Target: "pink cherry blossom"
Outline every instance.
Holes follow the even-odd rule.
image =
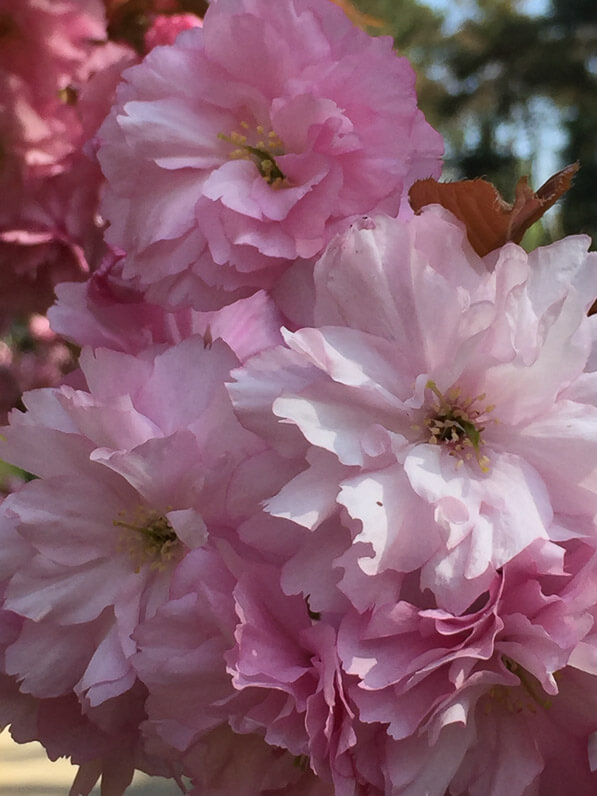
[[[270,745],[287,748],[293,755],[306,755],[312,769],[326,782],[334,782],[334,792],[342,796],[353,792],[355,773],[350,754],[357,741],[355,710],[348,696],[336,650],[336,634],[334,628],[311,617],[307,601],[300,597],[285,598],[276,583],[274,571],[269,576],[265,570],[258,579],[250,572],[241,578],[234,592],[239,623],[235,634],[237,643],[227,658],[235,687],[244,690],[246,697],[235,711],[234,703],[229,705],[232,728],[245,733],[260,727]]]
[[[280,271],[298,257],[310,258],[322,251],[332,232],[347,217],[382,208],[396,213],[404,191],[416,177],[438,173],[442,142],[417,109],[413,73],[407,61],[392,54],[390,38],[371,38],[351,25],[338,8],[325,0],[297,0],[274,4],[250,0],[212,3],[201,28],[182,33],[173,46],[152,50],[141,65],[125,72],[113,111],[100,130],[99,158],[109,185],[102,211],[110,223],[107,240],[127,253],[122,274],[143,289],[184,274],[212,286],[234,289],[243,286],[272,286]],[[199,289],[185,298],[188,302],[200,300]]]
[[[135,635],[139,650],[134,660],[135,670],[151,692],[147,701],[148,720],[144,726],[145,733],[171,748],[170,757],[176,752],[181,756],[210,731],[227,722],[227,711],[220,706],[235,693],[226,671],[224,654],[233,643],[235,623],[234,603],[232,596],[235,580],[219,550],[202,548],[189,553],[173,575],[169,601],[159,608],[155,615],[138,628]]]
[[[474,606],[459,616],[434,605],[428,594],[416,589],[415,581],[394,572],[397,596],[385,603],[383,591],[365,612],[345,607],[342,613],[321,590],[314,598],[303,590],[304,608],[298,598],[286,599],[275,584],[275,574],[255,578],[246,570],[234,592],[239,622],[236,632],[237,645],[227,657],[235,686],[244,689],[238,716],[232,699],[226,704],[236,730],[245,731],[261,726],[269,743],[307,754],[312,766],[325,782],[332,777],[336,794],[362,793],[387,794],[494,794],[560,793],[566,781],[573,783],[575,792],[591,794],[596,781],[589,759],[590,740],[596,729],[594,666],[577,667],[574,653],[581,642],[596,660],[591,632],[596,595],[596,561],[594,545],[575,542],[562,545],[540,539],[506,564]],[[323,570],[329,568],[329,555],[324,554]],[[337,585],[351,595],[344,582]]]
[[[77,778],[79,789],[72,792],[87,794],[100,774],[104,788],[120,794],[129,783],[136,767],[161,776],[176,776],[176,765],[147,754],[141,746],[137,726],[144,717],[145,690],[139,683],[126,693],[106,700],[99,706],[81,705],[74,693],[57,696],[69,662],[72,671],[80,662],[81,632],[69,633],[59,626],[52,627],[50,623],[33,630],[28,620],[13,611],[1,609],[0,617],[0,729],[10,725],[10,734],[19,744],[35,740],[41,742],[51,760],[66,756],[80,766],[90,780],[89,789],[84,788],[83,776]],[[4,588],[14,571],[26,566],[35,552],[30,543],[19,533],[17,516],[8,509],[0,519],[3,554],[0,566],[0,590],[4,599]],[[5,674],[15,662],[15,644],[22,644],[25,637],[29,639],[26,675],[20,683],[16,677]],[[43,698],[32,694],[39,687],[47,693]]]
[[[13,313],[44,312],[60,279],[49,320],[36,316],[25,332],[38,349],[66,353],[56,334],[81,347],[77,368],[62,384],[28,391],[0,431],[0,458],[20,475],[11,493],[0,498],[0,723],[18,743],[39,739],[51,760],[64,755],[79,767],[70,795],[88,796],[100,778],[102,794],[123,796],[137,769],[172,778],[183,792],[204,796],[587,796],[597,792],[597,319],[586,314],[597,292],[597,257],[581,235],[529,252],[511,242],[480,258],[457,219],[438,205],[414,215],[406,206],[408,188],[418,177],[439,176],[442,143],[417,108],[413,72],[386,37],[370,38],[328,0],[212,0],[205,21],[180,13],[176,0],[149,2],[145,59],[108,40],[104,8],[117,21],[119,0],[0,0],[0,328],[11,328]],[[15,402],[20,380],[59,379],[59,354],[44,371],[0,342],[0,373],[6,401]]]
[[[65,387],[35,391],[25,396],[28,413],[14,412],[3,434],[2,455],[40,476],[7,498],[1,505],[0,527],[3,543],[0,558],[0,582],[5,582],[3,608],[18,620],[16,637],[8,639],[3,654],[3,673],[17,680],[20,693],[33,697],[39,709],[51,699],[73,699],[82,720],[97,724],[103,733],[117,733],[123,714],[133,717],[126,730],[129,740],[124,762],[131,773],[141,755],[139,724],[145,717],[146,689],[140,685],[132,660],[138,648],[131,634],[169,598],[171,576],[190,549],[208,548],[254,511],[279,477],[265,444],[237,424],[223,382],[238,360],[221,339],[207,345],[197,334],[174,346],[159,346],[133,355],[101,349],[83,351],[81,363],[88,390]],[[88,752],[75,758],[84,765],[82,779],[103,769],[87,762],[103,756],[90,740]]]
[[[13,215],[0,230],[0,324],[5,328],[16,315],[34,312],[45,312],[54,299],[54,287],[58,282],[84,278],[89,272],[91,265],[98,261],[98,254],[102,247],[101,232],[95,221],[100,174],[95,166],[82,155],[71,158],[69,170],[54,176],[28,181],[21,206],[15,203]]]
[[[594,548],[572,544],[566,550],[561,573],[550,543],[537,543],[504,567],[501,594],[495,604],[497,622],[491,630],[493,654],[477,645],[484,637],[477,631],[469,635],[472,657],[467,660],[464,650],[445,657],[443,686],[433,663],[417,669],[413,659],[411,682],[413,693],[412,706],[420,709],[424,694],[435,702],[416,733],[425,744],[409,733],[404,719],[414,714],[403,707],[395,710],[399,723],[389,730],[395,738],[402,730],[405,740],[398,739],[387,756],[391,782],[397,793],[419,792],[429,780],[429,763],[437,755],[440,760],[450,753],[452,767],[436,768],[435,793],[442,794],[449,781],[450,794],[480,796],[484,793],[557,794],[569,788],[576,793],[590,794],[595,788],[597,774],[591,759],[591,740],[595,732],[595,675],[577,668],[574,662],[575,639],[585,639],[586,647],[594,642],[586,635],[592,621],[590,604],[595,600]],[[370,704],[360,714],[383,718],[383,700],[364,693]],[[441,632],[447,632],[453,643],[464,638],[449,617]],[[400,770],[400,750],[403,745],[412,752],[411,765]],[[386,656],[392,652],[381,639],[383,621],[370,637],[378,634]],[[442,699],[441,692],[446,684],[454,696]],[[407,689],[398,687],[399,701],[408,696]],[[487,623],[493,610],[478,615]],[[435,613],[429,610],[420,613],[429,617]]]
[[[371,577],[389,570],[405,573],[420,570],[421,587],[430,589],[443,606],[459,613],[489,586],[497,570],[536,539],[596,538],[592,519],[597,509],[597,482],[593,465],[594,428],[597,412],[590,361],[595,319],[584,316],[597,290],[594,254],[588,254],[586,238],[568,238],[529,255],[512,243],[482,261],[471,249],[458,222],[445,211],[432,209],[405,222],[381,216],[355,227],[333,243],[315,267],[315,327],[284,333],[286,345],[262,353],[237,372],[230,390],[243,423],[265,437],[285,455],[303,459],[308,468],[267,503],[269,512],[312,528],[341,508],[358,526],[352,542],[365,544],[358,565]]]

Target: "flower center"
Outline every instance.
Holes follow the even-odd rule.
[[[176,555],[180,547],[180,542],[167,518],[157,511],[138,506],[131,518],[125,510],[119,512],[118,519],[113,521],[113,525],[123,529],[119,542],[119,549],[127,552],[135,566],[135,572],[139,572],[145,564],[149,564],[152,570],[161,570]]]
[[[301,755],[295,756],[293,763],[294,767],[295,767],[306,773],[310,770],[310,764],[309,757],[305,754]]]
[[[78,92],[73,86],[69,85],[59,90],[58,95],[61,101],[66,105],[72,106],[76,105],[78,98]]]
[[[537,679],[516,662],[504,654],[501,659],[506,669],[517,676],[522,688],[497,685],[490,688],[485,698],[484,709],[486,713],[490,713],[495,704],[501,705],[510,713],[519,713],[535,714],[538,708],[549,709],[552,703],[543,690]]]
[[[433,380],[429,380],[425,386],[434,394],[436,400],[432,403],[431,410],[424,421],[424,426],[428,433],[427,443],[432,444],[441,444],[447,447],[450,455],[458,458],[460,463],[475,458],[483,472],[489,472],[489,458],[480,452],[485,440],[481,436],[486,427],[482,423],[491,422],[488,416],[495,407],[491,405],[482,406],[486,394],[464,399],[460,395],[460,388],[454,387],[442,394]]]
[[[220,132],[217,137],[231,144],[235,147],[228,155],[228,159],[242,159],[252,161],[256,166],[260,174],[268,184],[277,189],[288,186],[288,180],[278,165],[275,158],[284,153],[283,143],[275,131],[271,130],[267,131],[263,125],[257,125],[253,129],[247,121],[240,121],[240,130],[233,130],[228,136]]]

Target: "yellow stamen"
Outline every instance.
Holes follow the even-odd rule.
[[[247,131],[246,135],[236,130],[231,131],[230,134],[218,133],[218,138],[231,144],[235,147],[228,155],[228,159],[242,159],[252,161],[256,166],[260,174],[271,187],[275,189],[286,187],[288,183],[286,177],[276,162],[276,157],[285,153],[283,143],[275,131],[271,130],[266,133],[265,127],[261,124],[256,126],[252,136],[250,124],[244,120],[239,123],[243,130]]]

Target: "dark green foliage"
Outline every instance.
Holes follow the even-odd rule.
[[[597,242],[597,42],[597,3],[593,0],[552,0],[547,16],[526,16],[517,0],[469,0],[470,13],[453,35],[441,37],[441,16],[413,0],[358,0],[357,5],[367,13],[387,19],[387,30],[395,36],[398,50],[410,57],[420,75],[418,83],[421,108],[447,140],[446,177],[454,179],[482,176],[493,182],[507,199],[512,199],[515,184],[522,174],[528,174],[532,185],[537,187],[536,168],[544,120],[539,114],[537,99],[541,98],[567,140],[554,169],[579,159],[582,167],[569,193],[560,201],[560,233],[588,232]],[[517,156],[518,138],[530,141],[531,158],[526,163]]]

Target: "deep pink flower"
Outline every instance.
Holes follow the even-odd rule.
[[[304,762],[282,749],[270,746],[257,734],[239,735],[226,726],[221,726],[199,741],[186,757],[186,770],[191,778],[193,786],[189,796],[229,796],[233,793],[237,796],[321,796],[333,796],[334,792],[331,786],[320,779],[304,766]]]
[[[211,793],[204,749],[211,748],[216,759],[235,750],[242,755],[244,747],[254,748],[262,762],[247,771],[246,793],[277,792],[275,777],[290,774],[287,765],[294,757],[294,778],[304,771],[316,786],[315,772],[322,778],[318,787],[326,794],[333,778],[336,794],[352,793],[350,762],[345,753],[356,742],[351,726],[354,716],[343,695],[342,675],[335,649],[336,635],[332,626],[312,620],[304,597],[287,597],[276,584],[278,568],[251,561],[246,548],[242,558],[224,543],[217,552],[204,549],[191,552],[174,573],[170,600],[134,633],[140,649],[133,662],[150,695],[147,701],[148,721],[143,725],[151,749],[161,749],[166,756],[181,761],[184,773],[203,785],[196,793]],[[269,746],[270,763],[262,759],[260,735]],[[239,767],[232,765],[225,782],[237,781]],[[228,724],[237,735],[231,735]]]
[[[228,723],[231,712],[241,712],[256,700],[240,702],[225,664],[225,653],[234,643],[234,630],[238,620],[233,595],[236,579],[227,565],[235,561],[232,568],[246,570],[247,562],[235,555],[226,543],[221,550],[200,549],[189,554],[174,573],[170,600],[136,631],[135,636],[140,648],[133,661],[137,672],[150,691],[146,705],[148,718],[143,727],[147,748],[179,764],[184,774],[192,779],[195,794],[227,794],[231,792],[252,796],[261,793],[329,794],[329,787],[318,780],[308,767],[307,762],[264,740],[262,727],[248,719],[247,728],[240,734],[231,730]]]
[[[93,51],[106,37],[102,0],[63,0],[57,3],[50,0],[23,0],[19,3],[3,0],[0,4],[0,36],[2,43],[0,54],[0,95],[2,110],[0,117],[0,139],[4,156],[17,159],[28,176],[48,176],[64,169],[63,161],[71,152],[79,134],[79,126],[76,111],[65,93],[85,80],[89,73],[88,61]],[[1,207],[9,200],[5,195]]]
[[[396,213],[405,188],[417,177],[438,173],[442,142],[416,108],[413,72],[406,61],[393,55],[390,38],[371,38],[351,25],[336,5],[318,0],[294,0],[273,4],[259,0],[233,0],[211,4],[202,28],[182,33],[173,46],[152,50],[140,66],[128,70],[118,91],[116,105],[100,131],[99,158],[110,187],[102,209],[109,222],[108,241],[128,253],[122,274],[143,289],[188,272],[213,287],[270,286],[283,266],[298,257],[312,257],[322,250],[337,224],[347,217],[380,208]],[[200,301],[199,291],[185,300]]]
[[[390,658],[399,645],[385,619],[371,619],[370,631],[361,635],[364,645],[381,652],[387,663],[375,673],[370,669],[369,691],[363,691],[364,705],[358,699],[361,717],[384,721],[387,706],[396,711],[388,732],[397,740],[388,746],[387,769],[395,793],[415,792],[429,786],[431,770],[434,780],[431,793],[443,794],[445,789],[456,796],[479,796],[488,792],[505,796],[509,793],[555,795],[569,789],[578,794],[592,794],[597,782],[592,747],[596,726],[595,672],[575,665],[575,650],[579,643],[594,649],[594,639],[589,634],[595,597],[595,552],[592,546],[572,542],[558,562],[551,543],[536,543],[504,567],[498,591],[485,596],[489,602],[458,618],[432,610],[419,611],[419,618],[436,619],[435,631],[444,636],[442,645],[429,627],[419,638],[439,655],[425,663],[415,655],[408,667],[412,674],[394,687],[394,695],[375,693],[377,675],[391,674]],[[414,720],[420,725],[415,733],[407,727]],[[401,767],[404,752],[409,753],[409,764]],[[414,625],[396,624],[410,633]]]
[[[281,319],[273,302],[264,291],[258,291],[251,296],[237,300],[219,310],[203,312],[186,307],[167,312],[161,303],[151,304],[119,278],[102,270],[93,274],[87,283],[63,283],[56,288],[57,301],[48,313],[53,330],[80,345],[109,348],[133,354],[153,343],[175,344],[194,334],[200,334],[212,340],[222,339],[229,345],[242,363],[252,355],[281,343]]]
[[[67,371],[75,368],[72,354],[64,342],[59,339],[50,329],[46,317],[39,315],[32,315],[28,324],[14,324],[11,330],[13,343],[12,348],[4,342],[0,343],[0,376],[3,382],[0,391],[0,421],[6,424],[8,411],[17,405],[23,391],[40,387],[57,385]]]
[[[421,586],[430,589],[444,607],[461,612],[487,588],[497,569],[538,538],[596,537],[592,519],[597,509],[597,481],[593,464],[597,413],[590,360],[595,319],[584,316],[596,291],[594,254],[587,254],[585,238],[570,238],[529,254],[511,243],[482,262],[471,249],[458,222],[444,211],[431,210],[406,222],[381,217],[338,238],[315,267],[315,327],[285,334],[286,348],[275,348],[249,361],[230,389],[240,417],[286,455],[302,458],[309,449],[308,468],[268,503],[268,511],[311,528],[342,507],[360,528],[353,541],[367,544],[358,563],[371,576],[389,569],[404,573],[421,569]]]
[[[191,13],[181,13],[179,14],[158,14],[152,21],[151,25],[145,34],[144,44],[147,52],[157,46],[173,44],[180,33],[185,30],[202,26],[202,19]]]
[[[330,794],[330,756],[342,755],[342,689],[333,627],[314,624],[303,597],[286,597],[276,584],[278,569],[254,560],[255,552],[241,544],[237,551],[226,541],[220,540],[216,550],[199,549],[189,553],[173,575],[170,599],[134,633],[140,649],[133,661],[137,672],[150,691],[146,706],[149,718],[143,725],[147,748],[181,764],[183,773],[193,779],[196,794],[237,792],[249,796],[264,792]],[[246,753],[251,755],[252,764],[241,763]]]
[[[308,601],[301,597],[285,597],[275,581],[275,573],[263,569],[261,574],[248,572],[241,578],[234,592],[239,623],[235,634],[237,644],[227,657],[235,688],[244,690],[246,700],[240,700],[238,709],[232,702],[229,707],[232,727],[241,732],[259,729],[270,745],[286,748],[295,755],[305,755],[314,771],[325,781],[334,783],[334,792],[340,796],[353,792],[356,773],[350,759],[352,749],[357,742],[355,711],[348,697],[336,649],[336,633],[334,628],[310,615]]]
[[[97,216],[98,194],[102,176],[98,164],[92,164],[82,151],[86,138],[95,132],[108,111],[112,98],[110,90],[92,98],[86,90],[88,81],[95,73],[110,69],[119,61],[121,69],[130,54],[127,48],[107,43],[102,0],[60,0],[23,0],[17,3],[1,0],[0,6],[0,149],[2,156],[0,172],[0,324],[5,325],[18,313],[44,312],[53,300],[53,287],[57,282],[84,277],[99,262],[101,247],[101,221]]]
[[[85,156],[71,157],[68,170],[54,176],[28,181],[20,206],[17,198],[11,209],[13,216],[0,226],[0,325],[6,327],[15,316],[36,312],[45,312],[54,299],[54,287],[59,282],[86,278],[92,265],[97,264],[102,246],[101,231],[96,222],[97,197],[101,175],[96,167]]]
[[[505,794],[559,793],[568,779],[577,793],[591,794],[596,782],[589,756],[591,738],[597,727],[595,708],[595,640],[591,633],[597,585],[594,546],[573,542],[565,546],[539,540],[508,563],[473,607],[459,616],[435,606],[430,595],[417,589],[415,581],[395,573],[396,597],[378,589],[378,600],[363,612],[331,602],[330,570],[341,571],[343,563],[322,549],[328,587],[312,596],[308,572],[301,607],[299,598],[286,599],[275,584],[275,575],[255,578],[248,568],[234,591],[239,623],[236,632],[237,644],[228,657],[235,686],[243,689],[244,701],[226,703],[235,729],[261,728],[269,742],[299,752],[302,738],[312,766],[325,781],[333,777],[335,793],[362,793],[385,794]],[[573,656],[580,643],[584,645],[584,666]],[[336,587],[351,596],[349,586],[341,580]],[[327,538],[317,530],[321,550]],[[339,622],[337,643],[333,627]]]

